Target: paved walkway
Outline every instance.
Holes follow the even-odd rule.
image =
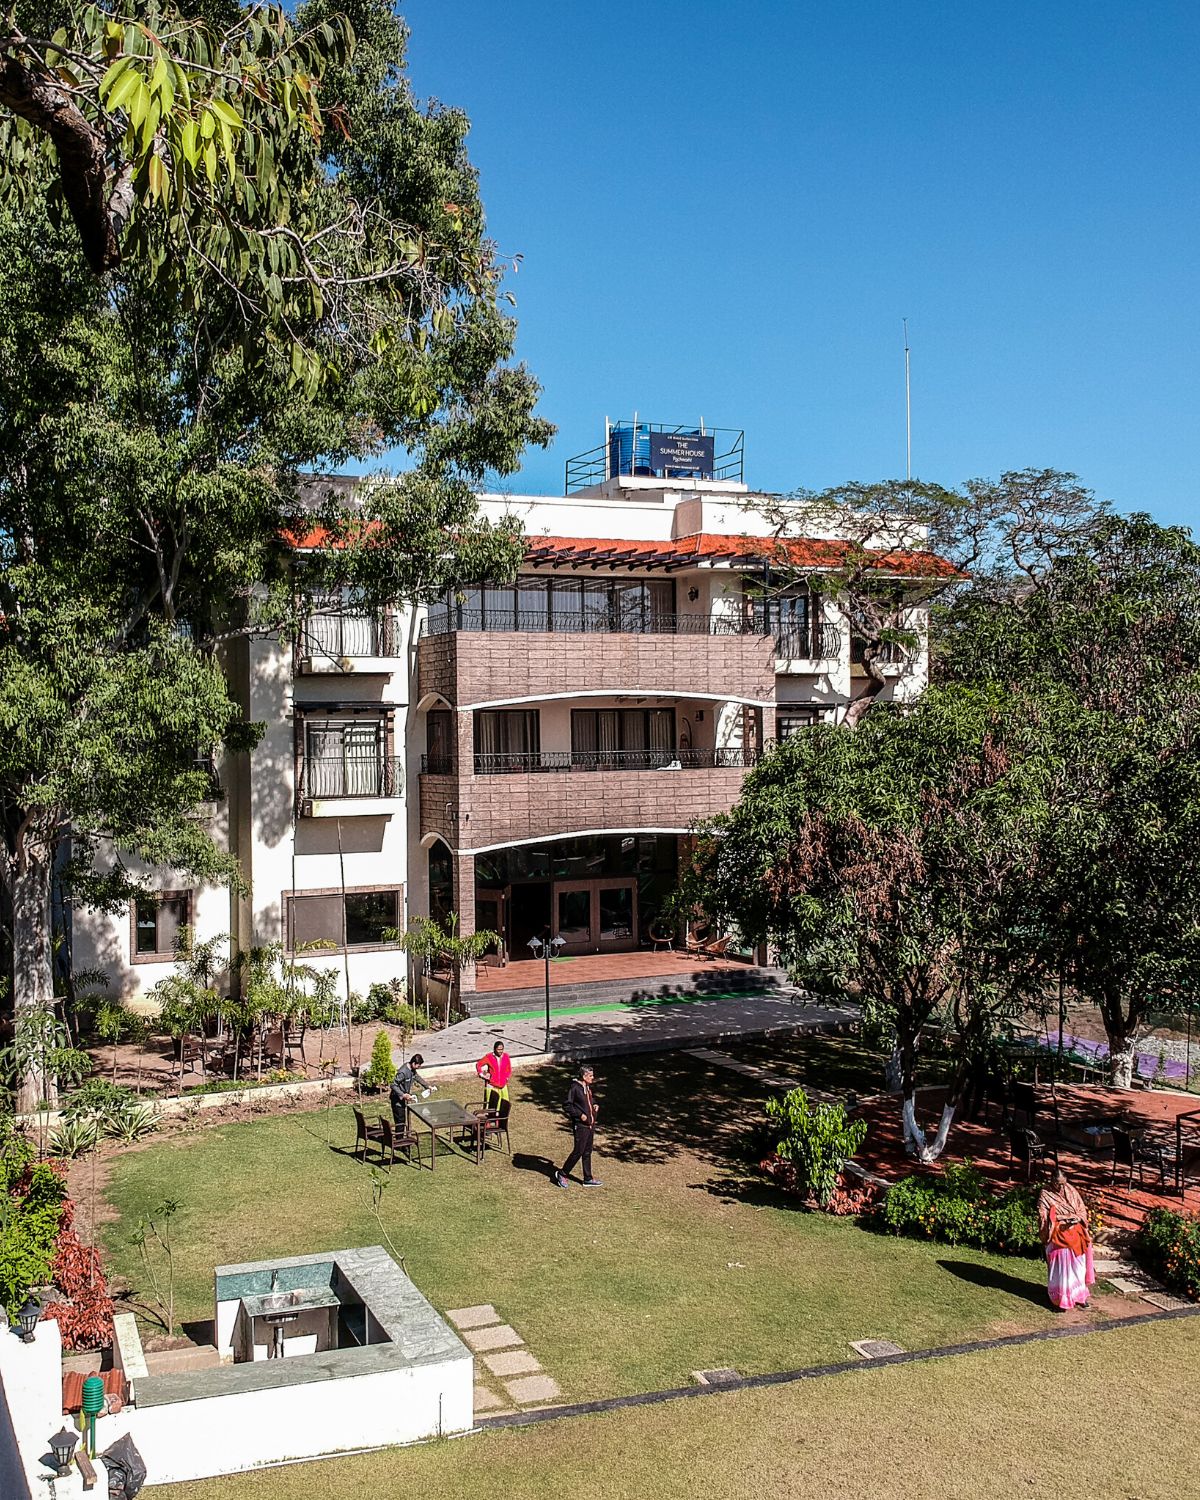
[[[744,995],[718,998],[686,996],[552,1015],[550,1049],[546,1053],[544,1020],[471,1018],[420,1042],[427,1069],[475,1063],[500,1038],[516,1062],[525,1060],[593,1058],[691,1048],[711,1043],[770,1034],[845,1031],[859,1024],[858,1006],[819,1002],[798,989],[765,995]]]

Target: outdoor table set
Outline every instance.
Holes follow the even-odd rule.
[[[451,1099],[429,1100],[422,1099],[411,1102],[407,1107],[410,1121],[419,1122],[429,1131],[431,1142],[430,1170],[436,1168],[436,1144],[439,1133],[446,1135],[448,1142],[453,1146],[456,1132],[473,1138],[476,1165],[482,1161],[486,1120],[483,1116],[471,1112]]]

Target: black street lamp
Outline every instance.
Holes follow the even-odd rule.
[[[79,1438],[78,1433],[64,1427],[60,1432],[50,1439],[50,1445],[58,1470],[58,1477],[63,1478],[69,1475],[73,1453]]]
[[[545,965],[545,1028],[544,1051],[548,1053],[550,1049],[550,1032],[551,1028],[550,1007],[550,959],[558,955],[566,941],[560,934],[550,938],[548,927],[545,934],[542,938],[535,936],[530,939],[528,945],[536,957],[544,955]]]
[[[42,1309],[39,1303],[30,1295],[17,1315],[22,1341],[26,1343],[34,1342],[36,1326],[41,1316]]]

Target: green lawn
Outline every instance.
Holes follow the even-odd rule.
[[[611,1065],[600,1079],[603,1133],[597,1169],[607,1185],[600,1191],[555,1191],[544,1171],[568,1149],[560,1108],[568,1075],[549,1069],[515,1075],[514,1160],[492,1150],[481,1169],[468,1160],[440,1157],[436,1173],[396,1167],[382,1205],[387,1231],[417,1284],[442,1309],[490,1301],[519,1332],[570,1401],[690,1383],[693,1369],[723,1365],[754,1373],[843,1359],[850,1340],[885,1336],[910,1349],[1052,1323],[1041,1264],[880,1237],[841,1220],[805,1213],[760,1183],[744,1153],[750,1127],[761,1118],[761,1094],[752,1082],[677,1054]],[[177,1309],[184,1321],[211,1317],[213,1265],[380,1242],[366,1169],[346,1153],[353,1134],[350,1110],[341,1106],[325,1117],[321,1112],[271,1117],[168,1137],[116,1158],[107,1195],[119,1216],[104,1232],[113,1268],[138,1289],[142,1273],[128,1235],[137,1218],[167,1196],[178,1199]],[[854,1071],[857,1042],[814,1042],[808,1057],[814,1083]],[[803,1068],[803,1052],[792,1047],[788,1064]],[[466,1083],[448,1092],[474,1099]]]
[[[1174,1500],[1193,1493],[1200,1456],[1200,1428],[1191,1405],[1191,1375],[1200,1360],[1200,1319],[1191,1319],[914,1365],[849,1374],[815,1382],[548,1423],[543,1426],[171,1487],[173,1500],[353,1500],[398,1494],[443,1500],[479,1494],[526,1500],[666,1500],[695,1495],[753,1496],[755,1500],[1042,1500]]]

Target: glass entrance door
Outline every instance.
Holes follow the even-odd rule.
[[[554,883],[555,934],[565,939],[564,953],[616,951],[636,947],[637,903],[636,878],[619,878]]]
[[[635,946],[636,884],[632,880],[618,883],[599,883],[596,892],[598,910],[599,942],[601,949],[615,949]]]

